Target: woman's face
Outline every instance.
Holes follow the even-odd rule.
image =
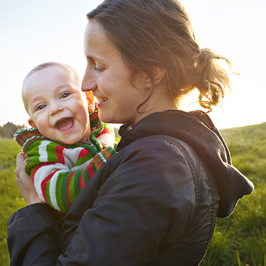
[[[85,31],[85,39],[84,48],[87,61],[87,65],[82,84],[82,90],[87,91],[91,90],[96,99],[97,104],[99,111],[99,116],[102,121],[108,123],[130,123],[132,126],[144,116],[137,113],[137,106],[145,100],[149,93],[149,87],[147,84],[147,76],[143,73],[138,73],[131,81],[132,72],[125,64],[119,52],[111,43],[107,38],[101,25],[96,20],[92,19],[88,24]]]

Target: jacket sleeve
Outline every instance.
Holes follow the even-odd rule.
[[[182,233],[193,216],[195,201],[195,196],[193,176],[188,160],[179,148],[170,142],[152,138],[135,142],[109,160],[106,164],[84,188],[70,210],[65,219],[66,225],[63,230],[62,237],[68,244],[65,250],[58,258],[58,265],[128,265],[152,265],[156,260],[160,249],[176,240]],[[36,238],[42,237],[40,233]],[[37,226],[41,221],[36,221]],[[47,258],[43,258],[44,263]]]
[[[47,204],[35,204],[21,209],[16,212],[9,218],[7,232],[7,239],[10,256],[10,266],[20,266],[41,265],[49,266],[56,265],[57,258],[59,255],[59,246],[58,241],[60,228],[53,216],[53,210]]]

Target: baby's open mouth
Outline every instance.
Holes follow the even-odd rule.
[[[66,131],[70,129],[73,125],[74,123],[73,118],[66,118],[56,123],[56,127],[61,131]]]

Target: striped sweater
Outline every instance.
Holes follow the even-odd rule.
[[[90,143],[85,144],[81,143],[77,143],[72,145],[67,145],[55,142],[48,139],[41,135],[37,128],[21,129],[17,131],[14,138],[21,147],[26,157],[25,164],[25,172],[31,176],[32,181],[41,200],[60,212],[66,213],[69,209],[80,192],[85,185],[109,158],[116,154],[115,147],[116,146],[113,131],[107,124],[102,123],[101,129],[93,131],[90,136]]]

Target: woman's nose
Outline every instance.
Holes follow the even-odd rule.
[[[93,71],[88,68],[90,67],[87,67],[84,74],[82,82],[82,86],[81,87],[82,91],[88,91],[93,90],[97,88],[97,85],[95,80]]]
[[[63,106],[59,103],[57,102],[59,101],[52,101],[50,104],[50,115],[53,115],[58,113],[59,112],[64,110]]]

